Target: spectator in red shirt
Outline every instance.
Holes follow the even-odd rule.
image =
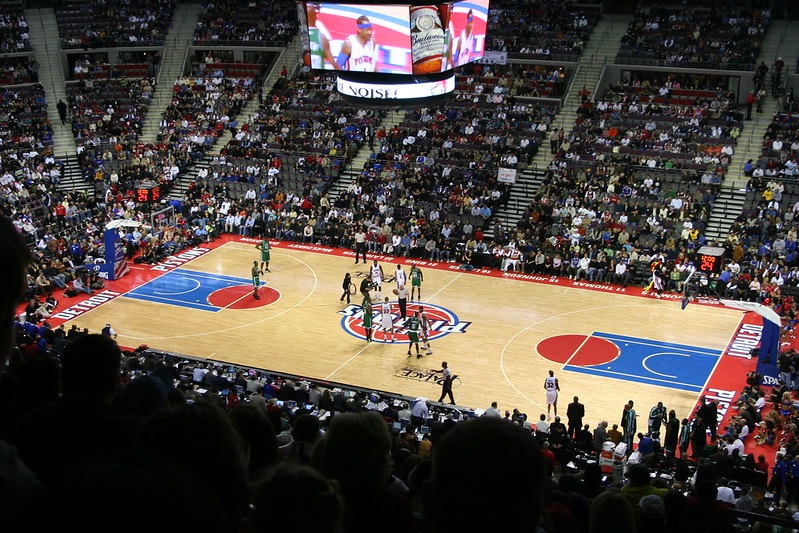
[[[544,457],[546,466],[549,476],[552,476],[555,470],[556,466],[556,461],[555,454],[550,450],[550,446],[548,441],[544,441],[542,444],[542,456]]]
[[[66,218],[67,210],[63,203],[58,203],[55,208],[55,214],[59,229],[64,229],[66,222]]]

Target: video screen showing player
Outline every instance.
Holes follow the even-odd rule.
[[[449,51],[447,64],[448,68],[455,68],[477,60],[483,57],[485,49],[485,42],[488,8],[488,0],[477,0],[457,2],[452,5],[447,27]]]
[[[310,57],[310,67],[314,69],[412,74],[408,5],[372,5],[307,3],[307,15]]]
[[[374,41],[373,36],[373,27],[371,22],[367,16],[363,15],[356,20],[357,26],[356,33],[347,37],[342,44],[337,60],[337,63],[340,68],[352,71],[375,72],[377,67],[377,46]]]

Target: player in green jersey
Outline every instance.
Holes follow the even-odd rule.
[[[419,335],[421,328],[421,323],[419,311],[418,310],[414,312],[412,317],[408,319],[406,326],[408,329],[408,335],[410,342],[407,354],[411,357],[411,347],[415,345],[416,355],[417,358],[421,358],[419,346]]]
[[[255,245],[261,252],[261,264],[260,273],[262,274],[265,272],[272,272],[269,270],[270,254],[271,246],[267,238],[265,236],[260,244]]]
[[[258,266],[258,261],[253,261],[252,273],[253,293],[254,299],[261,299],[258,293],[260,285],[260,280],[259,276],[261,272]]]
[[[330,64],[334,70],[341,70],[341,66],[337,62],[333,55],[331,50],[329,33],[322,23],[318,18],[321,8],[321,3],[309,3],[307,9],[307,16],[310,56],[309,58],[310,62],[307,66],[313,69],[330,69],[330,67],[326,66],[326,62]]]
[[[364,299],[362,306],[363,308],[363,325],[367,342],[372,342],[372,327],[373,311],[371,302],[368,298]]]
[[[417,293],[417,300],[421,300],[421,285],[423,281],[423,275],[421,270],[414,265],[412,265],[410,270],[411,288],[411,292],[410,299],[413,300],[415,291]]]

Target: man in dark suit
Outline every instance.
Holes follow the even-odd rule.
[[[711,438],[712,442],[717,440],[718,410],[715,400],[711,398],[709,399],[698,409],[697,414],[699,418],[701,418],[708,430],[710,431]]]
[[[585,416],[585,410],[584,405],[580,403],[578,397],[574,396],[573,402],[569,404],[567,408],[568,428],[568,433],[571,438],[574,439],[577,431],[581,429],[583,417]]]

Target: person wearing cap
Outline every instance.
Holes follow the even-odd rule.
[[[342,45],[341,50],[336,61],[341,70],[359,71],[366,72],[375,72],[377,69],[377,45],[372,37],[373,33],[372,24],[367,16],[362,15],[356,20],[357,28],[356,33],[347,37]]]
[[[664,531],[666,515],[666,509],[664,499],[658,495],[651,494],[642,497],[639,501],[641,524],[643,530],[654,533]]]

